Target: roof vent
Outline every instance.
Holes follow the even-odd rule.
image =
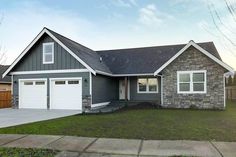
[[[102,57],[100,57],[100,62],[102,62]]]

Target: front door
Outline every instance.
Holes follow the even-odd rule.
[[[126,80],[123,79],[119,80],[119,98],[120,100],[124,100],[125,98],[125,81]]]

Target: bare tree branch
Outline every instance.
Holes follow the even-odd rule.
[[[215,26],[218,32],[226,39],[227,39],[228,43],[229,42],[234,46],[236,46],[236,43],[235,43],[221,30],[215,20],[215,18],[213,14],[212,8],[211,7],[213,6],[209,5],[208,6],[210,13],[210,14],[212,18],[213,23]]]
[[[224,0],[224,1],[229,12],[232,16],[235,22],[236,22],[235,8],[234,7],[231,3],[226,0]]]

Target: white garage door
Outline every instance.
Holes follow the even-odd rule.
[[[51,86],[50,97],[50,109],[67,109],[82,110],[82,79],[80,78],[65,78],[61,79],[51,79],[50,82]]]
[[[47,109],[47,80],[45,79],[40,79],[36,80],[19,80],[19,108],[25,108],[42,109]]]

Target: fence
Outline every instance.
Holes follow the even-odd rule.
[[[226,88],[226,92],[225,90],[226,94],[226,99],[229,100],[236,100],[236,86],[229,86],[227,87]]]
[[[7,108],[11,107],[11,91],[0,91],[0,108]]]

